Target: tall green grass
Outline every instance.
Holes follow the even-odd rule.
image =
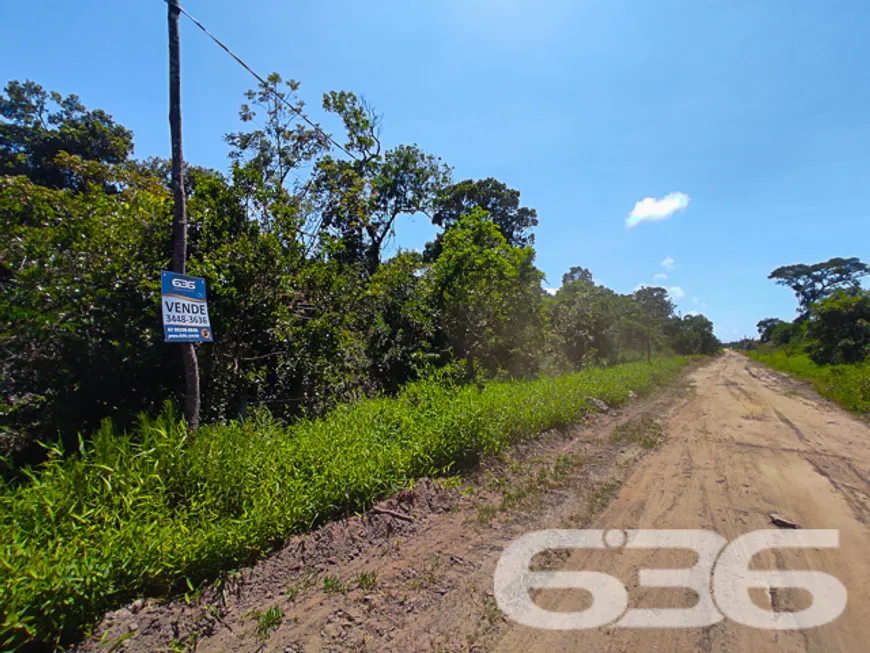
[[[155,418],[143,418],[133,433],[117,433],[107,424],[72,457],[55,450],[46,465],[25,485],[0,488],[0,570],[1,648],[10,649],[27,642],[67,643],[80,635],[101,613],[136,595],[168,593],[210,578],[258,557],[290,536],[323,521],[362,508],[415,477],[445,473],[554,426],[573,423],[593,408],[584,400],[590,395],[615,406],[625,403],[629,392],[644,393],[675,375],[687,359],[674,358],[603,369],[592,369],[573,375],[526,382],[495,382],[482,389],[423,382],[407,387],[399,397],[368,400],[339,408],[321,420],[300,422],[288,427],[261,416],[241,424],[201,428],[191,437],[169,410]]]
[[[870,413],[870,362],[858,365],[839,365],[821,366],[816,364],[804,353],[790,352],[780,349],[776,349],[769,352],[761,352],[751,351],[747,352],[750,357],[772,368],[812,382],[816,390],[823,396],[833,400],[848,410],[859,413]]]

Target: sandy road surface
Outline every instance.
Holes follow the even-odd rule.
[[[501,633],[492,651],[615,651],[791,651],[860,652],[870,650],[870,444],[870,428],[833,406],[791,389],[788,381],[731,351],[714,363],[695,372],[696,393],[673,406],[667,419],[668,443],[644,459],[606,510],[592,524],[598,528],[710,529],[730,540],[747,532],[770,527],[769,512],[783,514],[804,528],[840,529],[840,548],[781,552],[766,562],[761,554],[758,568],[810,569],[827,572],[841,580],[848,590],[847,610],[833,623],[808,630],[776,632],[752,629],[727,620],[711,627],[691,629],[603,629],[568,632],[550,632],[512,625]],[[606,571],[629,584],[630,607],[691,607],[696,600],[679,590],[637,589],[637,571],[639,567],[662,568],[692,565],[694,555],[674,552],[575,552],[562,567]],[[542,606],[559,611],[586,609],[582,593],[561,591],[540,596]],[[779,611],[808,608],[809,598],[794,589],[773,597]],[[770,608],[770,596],[752,593],[757,606]]]
[[[427,482],[384,503],[387,512],[374,512],[332,524],[294,540],[267,559],[203,592],[199,603],[153,601],[109,614],[79,651],[98,651],[119,641],[118,651],[164,651],[297,653],[354,651],[389,652],[657,652],[688,651],[867,652],[870,642],[870,427],[796,384],[732,351],[694,370],[670,389],[520,447],[508,460],[487,462],[463,490]],[[752,563],[760,569],[818,570],[839,578],[848,590],[847,608],[834,623],[802,631],[754,630],[727,619],[709,627],[633,630],[609,627],[563,632],[532,629],[504,618],[493,597],[493,574],[503,550],[519,536],[540,529],[705,529],[731,540],[746,533],[769,528],[772,511],[807,529],[840,529],[840,549],[777,550],[760,554]],[[690,567],[695,561],[691,552],[612,549],[541,557],[550,568],[602,571],[621,579],[628,588],[630,608],[691,608],[698,598],[691,590],[638,588],[639,569]],[[611,438],[617,426],[652,418],[662,425],[667,440],[652,452]],[[811,605],[808,592],[751,590],[752,600],[761,608],[795,612]],[[556,611],[582,611],[592,604],[585,592],[560,590],[537,593],[538,605]],[[270,607],[280,609],[282,618],[258,638],[257,621]]]

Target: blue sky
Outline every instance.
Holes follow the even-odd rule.
[[[342,88],[364,95],[383,115],[385,144],[415,143],[453,165],[456,180],[493,176],[520,190],[524,204],[538,209],[537,260],[552,287],[572,264],[590,268],[598,280],[623,293],[642,283],[671,286],[681,311],[701,310],[715,322],[717,334],[726,340],[754,332],[755,321],[768,315],[791,319],[796,304],[791,292],[765,279],[778,265],[846,256],[870,257],[870,91],[868,80],[870,2],[837,0],[699,2],[695,0],[441,0],[435,1],[185,0],[181,3],[263,74],[274,70],[303,82],[300,92],[313,118],[332,128],[319,106],[322,92]],[[26,1],[5,4],[0,30],[0,68],[5,79],[33,79],[47,88],[79,95],[88,107],[104,109],[136,133],[136,156],[168,155],[165,4],[160,0],[113,2]],[[188,21],[182,23],[185,153],[190,162],[224,169],[227,149],[221,136],[237,128],[237,108],[253,80]],[[398,245],[419,248],[434,232],[421,218],[398,225]],[[637,215],[655,215],[654,199],[668,198],[666,208],[685,204],[668,219],[627,225],[628,214],[641,202]]]

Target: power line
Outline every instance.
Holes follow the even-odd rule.
[[[336,147],[355,160],[359,160],[358,158],[339,143],[330,135],[323,131],[317,124],[313,122],[298,109],[290,103],[275,90],[272,87],[264,78],[259,75],[228,47],[185,9],[179,5],[172,4],[177,9],[189,19],[248,72],[264,86],[262,87],[268,88],[275,96],[278,99]],[[171,0],[163,0],[169,5]]]
[[[258,81],[263,87],[268,89],[279,100],[323,137],[340,150],[356,161],[361,160],[335,140],[332,136],[324,131],[320,126],[313,122],[300,110],[289,102],[274,89],[265,79],[255,72],[252,68],[183,7],[168,0],[163,1],[174,7],[189,19],[213,41]],[[298,232],[312,239],[306,249],[309,250],[319,236],[299,229]],[[301,195],[307,194],[314,180],[310,179],[305,185]],[[291,171],[292,175],[303,183],[303,179]],[[322,224],[322,217],[317,226]],[[342,232],[346,233],[349,229]]]

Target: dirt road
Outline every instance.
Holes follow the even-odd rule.
[[[118,650],[140,651],[163,649],[209,651],[538,651],[555,652],[787,651],[864,652],[870,647],[870,427],[796,384],[732,352],[692,372],[681,386],[564,433],[552,433],[520,449],[510,460],[493,461],[464,487],[427,483],[394,499],[377,512],[332,525],[289,544],[285,549],[232,581],[206,591],[199,603],[145,604],[111,614],[96,632],[110,643],[134,628],[136,632]],[[752,531],[772,528],[769,513],[780,514],[805,529],[840,529],[838,549],[781,550],[760,554],[752,565],[759,569],[818,570],[836,576],[848,590],[847,609],[831,624],[800,631],[756,630],[727,619],[708,627],[655,629],[601,628],[566,632],[532,629],[504,618],[493,597],[493,573],[502,551],[516,538],[531,531],[552,528],[641,529],[706,529],[730,540]],[[691,590],[639,588],[640,568],[690,567],[696,558],[690,552],[610,549],[541,557],[540,568],[601,571],[621,579],[628,588],[629,608],[691,608],[698,598]],[[751,590],[752,601],[761,608],[795,612],[811,605],[810,595],[800,589]],[[575,590],[544,590],[534,596],[538,605],[553,611],[581,611],[591,606],[589,595]],[[613,436],[624,425],[640,425],[640,446],[651,418],[661,425],[665,440],[652,451]],[[263,616],[274,606],[272,621]],[[94,641],[81,648],[97,650]]]
[[[518,626],[508,628],[492,650],[505,651],[783,651],[870,651],[870,429],[840,410],[796,393],[776,374],[752,364],[739,354],[729,353],[714,364],[695,372],[696,395],[674,406],[667,419],[668,444],[645,458],[607,509],[593,523],[598,528],[710,529],[729,540],[754,530],[771,528],[769,513],[784,515],[804,528],[840,529],[840,549],[782,552],[776,562],[789,570],[808,569],[827,572],[841,580],[848,590],[847,610],[832,624],[804,631],[777,632],[753,629],[728,621],[702,629],[604,629],[551,634]],[[692,565],[692,557],[638,551],[620,556],[608,551],[595,556],[574,555],[563,567],[603,570],[637,587],[637,569]],[[695,599],[677,591],[649,590],[639,596],[649,599],[643,607],[692,607]],[[574,593],[560,592],[546,607],[557,611],[588,608]],[[808,597],[791,590],[784,592],[777,610],[808,608]],[[770,597],[756,594],[756,604],[770,609]]]

